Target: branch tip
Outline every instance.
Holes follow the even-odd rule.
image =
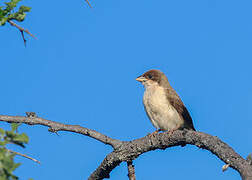
[[[85,0],[89,7],[92,8],[91,4],[90,4],[89,0]]]
[[[226,164],[222,166],[222,172],[225,172],[227,170],[230,165],[228,164]]]
[[[14,154],[24,157],[33,161],[39,164],[41,164],[41,162],[40,161],[25,154],[20,153],[9,149],[5,149],[8,151]]]

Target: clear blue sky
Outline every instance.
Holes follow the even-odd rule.
[[[162,1],[146,0],[132,1],[118,0],[90,1],[94,8],[90,9],[84,0],[66,1],[41,1],[24,0],[22,4],[32,6],[32,11],[21,25],[36,35],[38,39],[34,40],[27,36],[27,48],[24,47],[19,31],[8,25],[1,27],[0,40],[1,64],[0,115],[24,115],[28,111],[34,111],[41,117],[64,123],[81,125],[101,132],[109,136],[123,140],[130,140],[142,137],[154,130],[145,113],[142,102],[143,87],[134,79],[148,69],[160,69],[166,74],[171,84],[179,94],[192,115],[196,129],[218,137],[230,145],[245,158],[252,150],[251,143],[251,133],[252,121],[251,117],[252,99],[251,69],[252,65],[252,2],[248,0],[241,1],[227,0],[198,0]],[[22,125],[20,132],[26,132],[30,137],[30,142],[26,149],[16,148],[14,150],[27,154],[42,161],[41,165],[20,157],[15,160],[24,164],[15,172],[23,180],[27,180],[30,176],[36,180],[69,179],[79,180],[85,179],[96,169],[107,153],[113,151],[110,147],[88,137],[61,131],[58,136],[48,132],[46,127]],[[134,161],[137,179],[204,179],[239,180],[239,174],[231,168],[222,174],[221,167],[225,164],[209,152],[187,144],[185,148],[177,147],[146,153]],[[111,173],[111,180],[127,180],[127,165],[123,163]],[[0,122],[0,127],[8,128],[9,124]]]

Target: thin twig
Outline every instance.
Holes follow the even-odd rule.
[[[37,38],[26,29],[23,28],[15,23],[11,20],[8,20],[8,21],[11,25],[16,27],[17,28],[21,31],[25,32],[31,36],[32,37],[36,39]]]
[[[32,34],[26,29],[25,29],[22,27],[18,25],[11,20],[6,21],[11,24],[13,26],[17,28],[18,28],[21,33],[21,35],[25,45],[26,45],[26,41],[27,41],[24,36],[24,32],[25,32],[31,36],[32,37],[36,39],[36,37]]]
[[[33,161],[37,163],[41,164],[41,162],[25,154],[20,153],[9,149],[5,149],[8,151],[14,154],[24,157]]]
[[[132,161],[128,161],[127,164],[128,170],[128,174],[129,180],[136,180],[135,173],[135,169],[133,164]]]
[[[20,30],[22,38],[24,42],[25,47],[26,45],[26,43],[27,41],[24,36],[24,31],[22,31]]]
[[[92,8],[91,3],[90,5],[89,0],[85,0],[89,7]]]

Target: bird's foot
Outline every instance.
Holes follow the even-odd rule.
[[[156,135],[156,133],[157,135],[159,131],[160,133],[161,129],[158,129],[150,134],[147,135],[151,137],[152,137]]]

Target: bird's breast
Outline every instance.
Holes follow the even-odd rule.
[[[152,87],[147,87],[144,94],[143,101],[145,108],[147,114],[152,123],[156,128],[160,128],[162,130],[168,130],[176,128],[178,126],[183,123],[178,113],[170,103],[167,98],[165,89],[159,86],[154,86]]]

